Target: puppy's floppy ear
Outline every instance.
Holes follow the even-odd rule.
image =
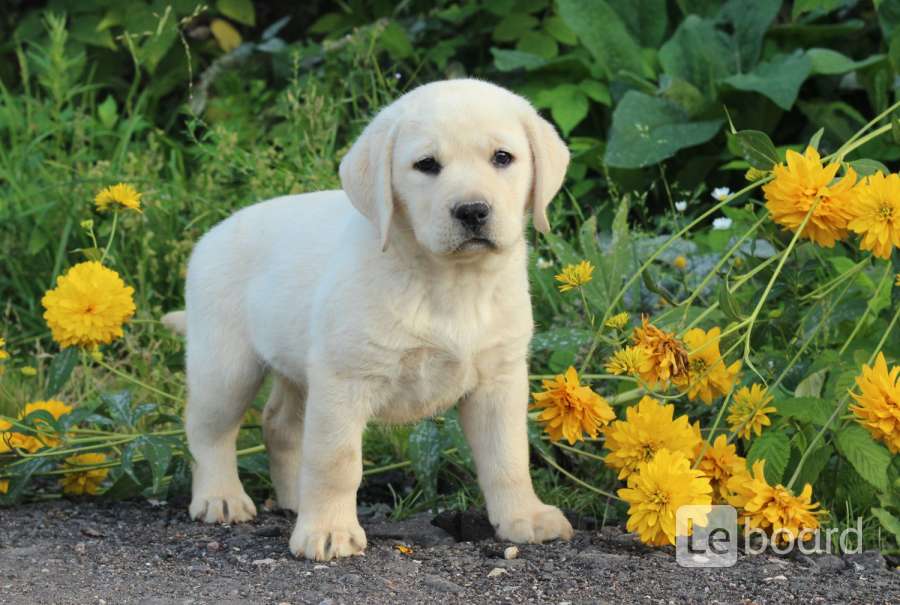
[[[392,181],[392,156],[398,129],[397,122],[389,112],[383,110],[364,130],[340,163],[339,172],[342,186],[356,209],[372,222],[378,233],[382,251],[386,250],[394,207],[394,199]]]
[[[570,155],[567,147],[553,126],[539,115],[533,108],[528,107],[524,123],[530,146],[533,160],[533,176],[531,198],[534,226],[540,233],[547,233],[550,228],[546,213],[547,207],[561,187],[565,177]]]

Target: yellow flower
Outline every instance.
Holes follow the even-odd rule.
[[[780,543],[791,542],[802,536],[803,540],[810,540],[813,536],[812,532],[819,527],[819,517],[826,512],[819,510],[820,504],[812,502],[812,488],[810,484],[806,484],[799,496],[795,496],[790,490],[781,485],[772,486],[766,481],[764,473],[765,460],[758,460],[753,465],[752,475],[734,478],[728,484],[734,491],[729,501],[731,505],[742,509],[741,520],[752,529],[759,528],[765,530]]]
[[[683,340],[688,353],[688,372],[674,381],[681,387],[687,387],[690,400],[696,400],[698,396],[708,405],[712,403],[713,398],[730,392],[741,367],[741,361],[736,361],[727,368],[720,354],[719,341],[721,331],[717,326],[707,332],[699,328],[693,328],[686,333]]]
[[[900,176],[893,174],[886,176],[879,171],[867,177],[858,187],[853,210],[853,216],[849,223],[849,228],[862,236],[861,250],[871,250],[875,256],[886,259],[891,256],[892,246],[900,248]]]
[[[73,266],[65,275],[57,278],[57,287],[47,292],[41,301],[46,310],[44,317],[51,329],[53,337],[63,348],[75,345],[87,347],[109,343],[123,334],[122,324],[132,317],[135,311],[133,299],[133,288],[126,286],[117,273],[95,261],[88,261]]]
[[[579,287],[591,281],[594,268],[592,264],[585,259],[576,265],[568,265],[563,268],[562,273],[556,275],[555,279],[563,285],[557,286],[562,293]]]
[[[5,494],[8,492],[9,482],[8,480],[0,480],[0,494]]]
[[[611,374],[618,375],[624,374],[637,377],[642,373],[649,373],[652,369],[652,361],[647,351],[643,348],[639,346],[626,346],[625,348],[615,352],[608,360],[605,366],[606,371]]]
[[[711,485],[700,470],[692,469],[690,460],[681,453],[662,449],[649,461],[640,463],[638,472],[628,478],[628,487],[618,490],[618,495],[629,504],[627,530],[638,534],[642,542],[652,545],[675,544],[676,534],[675,514],[678,508],[685,505],[707,506],[711,504]]]
[[[679,255],[673,261],[673,266],[680,270],[684,270],[687,266],[687,260],[685,256]]]
[[[13,434],[10,431],[12,424],[8,421],[0,417],[0,454],[11,451],[10,442]]]
[[[615,419],[615,413],[604,398],[585,385],[581,385],[577,372],[574,367],[569,367],[565,374],[558,375],[553,379],[542,381],[544,391],[533,393],[534,402],[528,409],[543,409],[536,419],[545,424],[545,431],[553,441],[557,441],[564,436],[570,445],[583,439],[583,433],[587,432],[591,437],[597,437],[599,429]]]
[[[11,432],[12,425],[8,422],[0,420],[0,442],[8,442],[7,449],[16,448],[33,453],[45,447],[54,447],[60,443],[60,438],[50,435],[25,434],[17,432]],[[59,400],[41,400],[28,403],[18,416],[18,420],[23,421],[32,413],[38,411],[46,411],[56,420],[72,411],[71,407]],[[53,429],[44,421],[38,418],[34,423],[35,428],[48,432]],[[0,443],[0,452],[4,446]]]
[[[0,376],[2,376],[5,370],[4,366],[1,362],[9,358],[9,354],[5,349],[6,343],[4,339],[0,337]]]
[[[37,375],[37,369],[31,366],[22,366],[19,370],[22,375],[29,377],[33,377]]]
[[[673,333],[664,331],[651,324],[645,315],[642,319],[642,327],[634,329],[632,339],[634,344],[640,346],[646,350],[652,363],[649,371],[641,373],[640,378],[653,387],[658,383],[666,383],[671,379],[676,379],[686,375],[688,368],[688,356],[682,343],[677,339]]]
[[[609,318],[604,322],[604,326],[614,329],[622,329],[628,324],[630,317],[629,313],[623,312],[613,316]],[[900,275],[898,275],[898,280],[900,280]]]
[[[896,280],[895,285],[899,287],[900,287],[900,274],[899,272],[896,276]]]
[[[749,439],[754,432],[757,436],[761,435],[762,427],[771,425],[771,421],[766,414],[778,411],[775,407],[766,405],[774,398],[767,393],[767,389],[757,384],[753,384],[750,388],[743,387],[735,393],[731,404],[727,421],[732,432],[745,439]]]
[[[609,452],[605,459],[607,465],[619,471],[618,478],[625,479],[637,471],[641,463],[649,461],[659,451],[663,449],[691,458],[702,440],[697,427],[692,427],[687,416],[683,415],[673,420],[674,405],[664,405],[649,396],[644,396],[638,403],[626,410],[626,420],[614,422],[604,430],[605,445]]]
[[[112,205],[118,205],[124,208],[141,212],[141,193],[128,184],[120,183],[101,190],[96,196],[94,201],[98,210],[103,211],[107,210]]]
[[[831,163],[823,168],[818,151],[808,146],[804,155],[787,150],[787,165],[779,164],[773,168],[774,179],[763,187],[767,206],[773,221],[795,232],[817,200],[818,205],[812,214],[801,236],[826,247],[833,247],[835,241],[844,239],[847,235],[848,222],[853,218],[852,209],[854,203],[856,175],[852,168],[848,168],[845,176],[837,182],[833,182],[840,167],[840,163]]]
[[[99,453],[87,453],[68,457],[65,461],[67,470],[72,468],[74,472],[66,473],[61,480],[64,493],[72,495],[93,495],[98,493],[100,485],[110,470],[106,468],[97,468],[81,470],[76,470],[80,467],[99,465],[106,462],[106,455]]]
[[[713,489],[713,496],[717,502],[725,502],[732,493],[727,483],[734,477],[740,477],[749,478],[746,459],[736,454],[736,445],[728,444],[726,435],[719,435],[712,444],[705,443],[706,448],[697,466],[709,480]],[[699,455],[699,450],[703,449],[703,444],[698,448],[697,455]]]
[[[851,393],[857,404],[849,407],[858,420],[875,438],[884,442],[893,454],[900,454],[900,366],[894,366],[889,370],[883,353],[879,353],[873,367],[864,364],[861,370],[862,374],[856,378],[856,383],[860,390],[861,394]]]

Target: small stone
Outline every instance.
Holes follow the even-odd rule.
[[[221,546],[219,542],[215,541],[211,541],[206,544],[206,549],[211,552],[217,552],[221,550]]]
[[[488,578],[492,578],[500,576],[509,572],[506,569],[497,567],[494,567],[487,575]]]
[[[95,528],[89,527],[81,527],[81,533],[89,537],[98,538],[102,538],[103,534]]]
[[[425,585],[435,590],[440,592],[457,593],[462,591],[462,588],[456,584],[450,581],[435,575],[426,574],[423,579]]]
[[[785,575],[781,574],[778,575],[764,578],[764,581],[769,582],[776,582],[787,581],[788,579]]]
[[[313,568],[314,571],[323,570],[328,570],[330,566],[318,564],[319,565],[315,565]]]
[[[519,555],[519,551],[518,547],[514,546],[508,546],[504,551],[504,559],[509,560],[517,559]]]
[[[252,565],[258,566],[269,565],[273,565],[277,563],[274,559],[270,558],[266,558],[262,559],[252,560]]]

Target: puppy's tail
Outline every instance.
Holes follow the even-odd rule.
[[[186,315],[185,311],[181,311],[176,311],[165,314],[161,319],[162,323],[170,330],[185,337],[187,330]]]

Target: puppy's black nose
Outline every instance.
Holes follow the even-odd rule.
[[[486,223],[490,213],[490,208],[485,202],[476,202],[472,203],[465,203],[455,206],[451,212],[452,216],[459,221],[470,230],[476,230]]]

